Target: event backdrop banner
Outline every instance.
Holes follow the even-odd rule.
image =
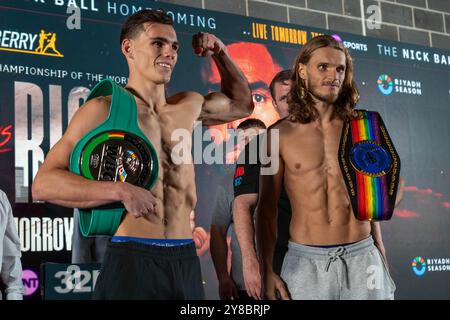
[[[40,299],[41,265],[45,263],[69,264],[72,246],[73,210],[44,203],[34,202],[31,195],[32,182],[49,149],[60,139],[77,108],[82,105],[91,88],[100,80],[110,78],[121,85],[126,85],[128,73],[126,62],[120,50],[119,39],[121,25],[133,12],[146,8],[162,8],[172,16],[181,47],[176,68],[167,89],[168,95],[181,91],[194,90],[204,94],[219,88],[220,82],[209,58],[200,58],[194,55],[191,45],[192,35],[200,31],[214,33],[227,45],[230,53],[249,79],[255,106],[254,117],[260,118],[268,125],[279,119],[271,103],[268,85],[276,72],[291,67],[302,45],[316,35],[326,33],[339,38],[350,51],[355,65],[355,78],[361,94],[359,108],[379,111],[402,160],[401,176],[405,179],[405,194],[403,202],[395,211],[392,219],[381,223],[391,274],[397,286],[396,299],[446,299],[450,298],[450,135],[450,52],[441,50],[320,29],[149,1],[57,0],[2,0],[0,8],[0,188],[6,192],[12,205],[21,241],[22,259],[27,299]],[[195,211],[196,225],[204,230],[198,251],[201,261],[207,299],[218,299],[218,285],[209,251],[209,233],[217,186],[232,182],[233,136],[227,129],[236,128],[237,121],[224,126],[216,126],[213,135],[200,125],[195,128],[193,136],[193,154],[202,154],[212,142],[223,151],[223,164],[195,161],[198,202]],[[74,7],[79,7],[79,20]]]

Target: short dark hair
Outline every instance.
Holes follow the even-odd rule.
[[[255,127],[259,128],[266,129],[266,126],[263,121],[260,120],[255,118],[251,118],[242,122],[238,125],[237,129],[244,130]]]
[[[120,46],[124,39],[128,39],[136,37],[138,34],[144,30],[143,24],[147,22],[164,24],[169,25],[173,25],[173,19],[165,11],[161,9],[153,10],[148,9],[144,9],[133,14],[126,20],[122,27],[120,37]]]
[[[280,82],[282,83],[287,81],[291,79],[292,75],[292,70],[290,69],[286,70],[283,70],[277,73],[272,80],[269,87],[271,96],[274,101],[275,99],[275,95],[274,88],[276,83]]]

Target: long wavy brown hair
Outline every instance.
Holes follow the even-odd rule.
[[[345,121],[350,119],[354,108],[360,96],[356,84],[353,79],[353,66],[352,59],[348,51],[342,43],[327,35],[322,35],[313,38],[301,48],[294,65],[291,79],[292,83],[291,89],[288,97],[289,111],[289,119],[295,122],[308,123],[317,119],[319,115],[317,110],[314,106],[314,102],[312,94],[307,88],[304,80],[299,75],[299,64],[307,64],[310,60],[314,51],[320,48],[329,47],[336,49],[344,53],[346,62],[345,77],[338,98],[334,104],[334,112],[333,117],[336,116]]]

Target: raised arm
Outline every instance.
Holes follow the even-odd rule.
[[[221,40],[212,34],[199,32],[198,34],[194,35],[192,43],[195,53],[199,56],[206,57],[211,56],[218,69],[221,79],[221,91],[209,93],[205,98],[199,120],[203,121],[204,125],[212,125],[225,123],[249,116],[253,111],[254,106],[252,100],[250,87],[245,76],[228,54],[226,47]]]
[[[278,293],[282,299],[289,299],[287,291],[283,282],[279,276],[273,270],[273,258],[276,240],[278,207],[279,196],[281,191],[284,172],[284,163],[280,155],[278,171],[272,175],[268,175],[260,174],[259,199],[256,216],[256,228],[257,244],[262,266],[262,270],[265,288],[265,293],[268,299],[276,299]],[[273,129],[268,131],[267,142],[267,147],[269,158],[271,155],[271,140],[270,136]],[[266,165],[262,165],[262,167],[269,167],[270,163]]]
[[[91,100],[77,110],[63,136],[48,153],[34,180],[32,187],[33,200],[45,201],[67,207],[90,208],[115,202],[122,201],[127,211],[137,216],[151,212],[155,203],[149,191],[139,188],[127,183],[115,182],[95,181],[84,178],[69,171],[70,155],[76,143],[85,135],[105,120],[108,114],[110,99],[101,97]],[[136,202],[139,197],[143,199]]]

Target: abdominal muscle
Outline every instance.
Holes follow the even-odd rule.
[[[324,170],[319,169],[317,173],[311,172],[307,175],[301,176],[291,177],[286,180],[286,184],[287,192],[291,201],[292,211],[292,215],[290,227],[290,240],[297,243],[307,245],[331,245],[355,242],[368,237],[370,233],[370,223],[367,221],[360,221],[356,219],[353,213],[345,186],[340,173],[336,171],[324,173]]]
[[[162,179],[160,178],[151,192],[156,197],[156,206],[154,212],[143,217],[138,218],[127,212],[124,217],[115,235],[120,236],[166,239],[192,239],[192,233],[190,219],[190,215],[196,204],[196,191],[194,173],[192,165],[182,165],[174,170],[166,171]]]

